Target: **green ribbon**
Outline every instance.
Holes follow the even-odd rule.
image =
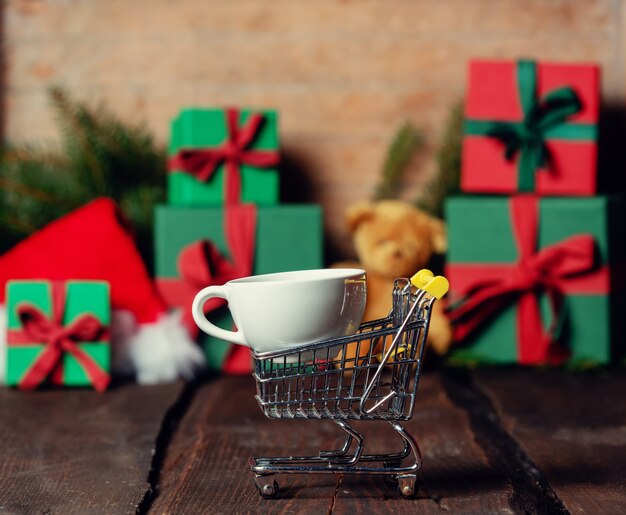
[[[549,162],[549,154],[545,141],[549,139],[580,140],[595,140],[597,129],[596,125],[567,123],[567,119],[581,110],[582,104],[576,92],[570,87],[563,87],[549,91],[541,100],[537,96],[537,67],[534,61],[522,60],[517,62],[517,85],[524,118],[521,122],[478,120],[465,120],[465,134],[492,137],[502,142],[505,147],[505,158],[511,162],[519,152],[518,169],[518,191],[531,192],[535,190],[535,173]]]

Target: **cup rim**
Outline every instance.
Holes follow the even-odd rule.
[[[365,270],[357,268],[322,268],[324,269],[300,270],[281,272],[249,276],[232,280],[227,283],[230,285],[250,285],[254,284],[261,285],[269,285],[291,283],[299,283],[327,281],[342,279],[348,279],[357,276],[363,276],[366,274]]]

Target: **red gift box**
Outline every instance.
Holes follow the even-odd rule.
[[[534,192],[540,195],[592,196],[596,191],[597,126],[599,107],[599,67],[592,65],[578,65],[539,63],[532,61],[475,61],[470,63],[468,92],[465,107],[465,131],[461,180],[461,190],[474,193],[507,194],[518,192]]]

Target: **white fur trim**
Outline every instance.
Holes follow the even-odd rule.
[[[137,325],[131,312],[115,310],[111,320],[112,353],[112,370],[118,374],[129,375],[134,374],[139,384],[151,384],[174,381],[180,378],[191,379],[196,371],[204,366],[204,355],[198,346],[191,340],[182,324],[178,313],[161,315],[155,323]]]
[[[161,315],[156,323],[140,325],[137,331],[122,345],[114,342],[113,349],[117,355],[114,362],[114,370],[118,369],[115,364],[119,362],[121,371],[121,363],[130,364],[130,369],[135,373],[138,384],[152,384],[173,381],[180,378],[191,379],[197,370],[203,367],[205,363],[204,355],[198,346],[191,340],[182,324],[178,313]],[[120,359],[125,352],[128,356]]]
[[[111,316],[112,373],[120,375],[135,375],[139,384],[151,384],[174,381],[180,378],[191,379],[196,371],[204,366],[205,362],[203,352],[189,337],[180,320],[180,315],[176,313],[162,315],[156,323],[137,325],[133,314],[127,311],[114,310]],[[5,383],[6,332],[6,310],[0,304],[0,385]]]

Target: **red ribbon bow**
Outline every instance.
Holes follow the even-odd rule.
[[[183,323],[190,331],[193,336],[197,335],[198,329],[194,321],[189,308],[197,292],[201,289],[210,285],[221,285],[242,275],[234,264],[228,261],[210,240],[200,240],[183,248],[179,254],[178,263],[179,274],[183,282],[183,289],[179,290],[182,294],[176,303],[186,307],[183,313]],[[224,305],[225,301],[219,298],[213,298],[205,303],[204,308],[205,314],[215,310]],[[170,301],[175,300],[170,297]]]
[[[63,325],[66,299],[65,286],[62,282],[52,282],[52,318],[50,319],[38,308],[31,304],[22,304],[17,309],[17,313],[22,323],[22,331],[10,331],[8,341],[9,345],[39,342],[45,342],[46,346],[44,350],[26,373],[20,382],[19,387],[24,390],[31,390],[37,387],[59,367],[64,353],[68,353],[73,356],[85,371],[90,381],[96,390],[100,392],[105,390],[110,380],[109,374],[102,369],[96,361],[78,346],[78,342],[89,342],[101,340],[107,336],[108,331],[95,316],[89,314],[83,315],[67,326]]]
[[[202,240],[186,246],[180,253],[178,263],[179,272],[182,279],[186,297],[182,302],[184,306],[190,306],[195,294],[201,289],[210,285],[221,285],[231,280],[252,274],[252,260],[246,266],[246,258],[252,257],[253,249],[246,250],[240,257],[243,261],[239,260],[232,263],[225,258],[210,240]],[[250,359],[248,349],[242,346],[236,345],[231,350],[222,368],[226,373],[250,373]],[[183,322],[193,336],[197,336],[198,328],[193,319],[191,311],[188,307],[183,313]],[[226,300],[218,298],[213,298],[204,303],[204,309],[205,315],[225,305]],[[231,245],[237,245],[236,241],[231,241]],[[240,238],[238,243],[243,243],[244,239]]]
[[[268,168],[277,165],[279,160],[278,152],[267,150],[251,150],[247,148],[253,143],[264,120],[264,116],[258,113],[250,115],[246,125],[238,127],[239,111],[234,108],[227,108],[226,115],[228,136],[225,142],[219,148],[182,149],[168,161],[168,169],[173,170],[182,170],[192,175],[202,182],[208,181],[223,161],[226,165],[225,192],[225,204],[235,204],[239,202],[241,195],[241,180],[239,167],[242,163],[260,168]]]
[[[195,338],[199,330],[193,319],[191,312],[192,301],[200,289],[212,285],[220,285],[237,278],[251,275],[255,252],[257,214],[255,205],[242,204],[234,206],[227,206],[224,211],[224,231],[232,261],[227,260],[210,240],[200,240],[183,247],[178,256],[177,265],[179,278],[157,278],[157,284],[160,292],[168,306],[174,308],[183,307],[182,321],[191,336]],[[215,310],[226,303],[221,299],[213,298],[205,303],[205,314]]]
[[[538,201],[535,197],[516,197],[511,200],[511,215],[520,257],[516,264],[500,269],[495,265],[489,272],[495,271],[495,276],[484,274],[465,279],[462,291],[467,295],[451,309],[449,316],[455,327],[454,332],[456,340],[462,340],[511,302],[517,301],[517,320],[518,342],[520,346],[520,364],[561,363],[567,358],[567,353],[556,345],[555,331],[563,315],[563,299],[567,281],[592,272],[594,267],[595,239],[589,235],[580,235],[571,237],[537,251],[539,214]],[[554,318],[550,329],[546,332],[543,328],[538,295],[542,290],[548,295]],[[450,270],[460,274],[457,265],[450,265]],[[451,276],[451,282],[455,284],[455,279]]]

